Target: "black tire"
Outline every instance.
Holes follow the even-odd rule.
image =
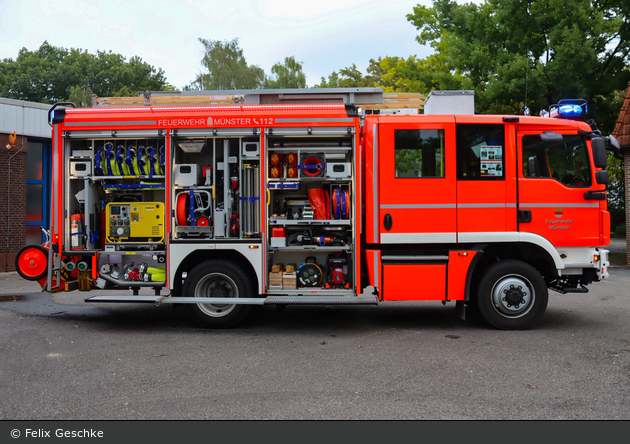
[[[182,297],[252,297],[256,294],[253,284],[243,269],[236,265],[223,260],[211,259],[203,262],[194,267],[188,274],[184,282],[182,290]],[[184,304],[195,325],[206,328],[233,328],[240,324],[247,316],[251,307],[242,304]]]
[[[30,281],[37,281],[47,276],[48,271],[47,267],[48,261],[48,250],[40,245],[27,245],[18,252],[15,258],[15,268],[19,275],[23,278]]]
[[[476,304],[480,314],[489,324],[498,329],[509,330],[525,330],[537,325],[542,319],[548,303],[548,290],[542,275],[532,266],[524,262],[516,260],[505,260],[493,264],[488,267],[479,284],[476,299]]]

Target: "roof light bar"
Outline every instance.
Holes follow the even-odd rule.
[[[580,99],[563,99],[558,102],[558,104],[551,105],[548,112],[540,113],[545,117],[556,118],[560,118],[572,120],[583,120],[585,115],[587,114],[587,104],[586,100]]]

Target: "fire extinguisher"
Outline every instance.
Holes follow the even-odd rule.
[[[81,213],[76,213],[71,216],[71,249],[76,250],[85,249],[85,242],[84,217]]]

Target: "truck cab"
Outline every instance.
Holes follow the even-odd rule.
[[[605,198],[607,179],[604,139],[586,123],[574,120],[519,116],[468,115],[377,115],[366,115],[364,130],[366,168],[365,181],[366,228],[365,237],[371,284],[378,288],[382,300],[419,300],[461,301],[476,306],[491,324],[501,328],[526,328],[539,320],[547,304],[547,287],[562,293],[587,291],[585,285],[607,277],[608,255],[603,247],[610,242],[610,219]],[[421,285],[409,285],[410,280]]]

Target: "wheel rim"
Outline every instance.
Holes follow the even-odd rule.
[[[38,248],[27,248],[20,256],[18,260],[19,270],[27,277],[33,279],[43,274],[47,268],[47,258],[44,252]]]
[[[521,275],[514,274],[506,276],[497,281],[493,287],[492,292],[492,303],[497,312],[503,316],[509,318],[519,318],[525,315],[532,309],[535,299],[535,292],[532,283],[526,278]]]
[[[223,298],[230,297],[234,298],[239,297],[239,292],[235,281],[228,276],[220,273],[211,273],[202,278],[196,285],[194,293],[194,297],[219,297]],[[237,306],[233,304],[207,304],[197,304],[200,310],[205,314],[212,317],[222,317],[227,315],[233,311]]]

